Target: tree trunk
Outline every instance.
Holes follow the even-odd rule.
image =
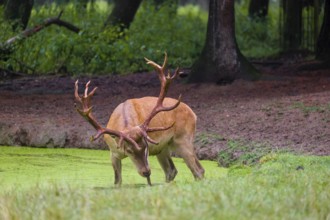
[[[206,41],[203,50],[198,60],[193,65],[188,81],[191,82],[215,82],[219,84],[229,83],[238,78],[253,80],[258,78],[259,74],[256,70],[241,53],[237,45],[235,34],[234,0],[210,0],[209,7],[209,14]]]
[[[111,13],[107,19],[104,26],[118,26],[123,30],[129,28],[129,26],[133,20],[136,13],[142,0],[114,0],[114,7]]]
[[[14,21],[13,26],[12,26],[15,31],[17,28],[21,28],[24,30],[27,26],[30,16],[31,12],[34,2],[33,0],[7,0],[4,13],[5,19],[9,20]]]
[[[284,0],[283,6],[284,16],[284,20],[283,41],[283,47],[284,51],[290,51],[297,50],[300,48],[302,41],[302,5],[303,7],[302,1],[301,1]]]
[[[87,7],[89,0],[79,0],[78,2],[81,7],[85,9],[87,9]]]
[[[324,7],[324,14],[323,21],[319,36],[317,41],[316,56],[317,59],[325,61],[330,61],[330,0],[325,0]]]
[[[175,13],[176,13],[176,11],[178,7],[179,1],[177,0],[153,0],[156,7],[156,9],[158,9],[165,5],[166,4],[172,8]]]
[[[5,5],[6,1],[7,0],[0,0],[0,6]]]
[[[264,20],[267,17],[268,13],[269,0],[251,0],[249,6],[249,17],[253,19],[257,18],[258,19]]]

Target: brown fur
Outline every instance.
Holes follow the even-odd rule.
[[[159,143],[158,145],[153,144],[149,144],[149,155],[156,155],[159,162],[165,173],[166,181],[168,182],[174,179],[177,173],[176,169],[171,158],[170,152],[173,151],[179,154],[184,160],[196,179],[201,179],[204,175],[204,171],[196,156],[193,144],[197,117],[188,105],[181,102],[178,107],[170,111],[158,113],[151,121],[149,125],[150,128],[157,127],[166,127],[170,126],[174,123],[172,128],[162,131],[152,132],[148,134],[151,138]],[[130,131],[134,135],[134,128],[139,126],[148,116],[156,104],[157,97],[144,97],[137,99],[130,99],[119,105],[113,112],[106,127],[118,131]],[[115,174],[115,184],[121,184],[121,158],[130,157],[141,176],[145,176],[150,170],[148,163],[147,158],[142,155],[146,152],[136,152],[131,150],[129,144],[125,143],[123,148],[118,146],[118,138],[114,138],[109,135],[104,135],[104,138],[112,153],[112,162]],[[165,98],[164,102],[164,106],[170,106],[175,104],[177,100],[170,98]],[[144,145],[141,140],[138,145]]]

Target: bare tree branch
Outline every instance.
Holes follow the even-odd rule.
[[[57,17],[53,18],[46,19],[43,23],[35,26],[35,27],[28,29],[24,30],[23,32],[18,35],[7,40],[5,44],[9,45],[13,43],[19,39],[22,39],[27,38],[31,36],[45,28],[53,24],[67,28],[67,29],[76,33],[79,33],[81,29],[72,24],[62,20],[60,18],[63,12],[62,10],[59,15]]]

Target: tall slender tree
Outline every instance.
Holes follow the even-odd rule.
[[[268,12],[269,0],[250,0],[249,9],[249,17],[253,19],[257,18],[258,19],[264,20],[268,14]]]
[[[75,3],[77,4],[77,2],[79,6],[84,9],[87,9],[87,7],[89,0],[79,0]]]
[[[179,6],[179,1],[177,0],[153,0],[154,3],[157,10],[158,10],[162,7],[166,6],[170,9],[169,12],[172,15],[176,15],[178,6]]]
[[[32,8],[33,8],[34,0],[7,0],[6,2],[4,14],[5,19],[10,20],[13,22],[13,29],[22,28],[20,29],[25,29],[27,26],[30,16]]]
[[[229,83],[238,78],[253,80],[258,79],[259,73],[245,57],[241,53],[237,45],[235,34],[235,27],[234,4],[234,0],[210,0],[209,5],[209,13],[206,40],[201,55],[193,65],[188,81],[191,82],[215,82],[220,84],[225,83]]]
[[[299,49],[301,45],[302,41],[302,17],[303,1],[301,1],[283,0],[284,23],[283,26],[283,47],[284,51],[291,51]]]
[[[325,0],[324,7],[324,14],[323,21],[320,33],[317,41],[316,54],[316,58],[320,60],[326,61],[330,61],[330,0]]]
[[[111,13],[107,19],[104,25],[107,26],[117,26],[121,27],[122,30],[128,28],[129,28],[130,24],[133,20],[142,0],[114,0],[114,7]]]

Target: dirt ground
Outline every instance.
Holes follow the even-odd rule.
[[[171,85],[169,97],[177,97],[181,93],[183,97],[183,102],[187,103],[198,116],[197,131],[195,146],[199,159],[216,159],[219,151],[227,149],[229,141],[235,141],[244,142],[253,145],[266,146],[275,149],[286,149],[316,155],[330,155],[330,70],[306,68],[310,63],[282,63],[270,62],[255,64],[264,75],[261,81],[253,82],[238,80],[229,85],[201,84],[186,84],[183,79],[178,79]],[[0,145],[16,145],[55,148],[70,147],[107,149],[102,140],[91,143],[88,138],[94,134],[92,127],[75,112],[73,90],[76,78],[64,76],[31,77],[7,78],[0,79]],[[157,96],[159,91],[159,82],[155,73],[138,73],[122,76],[78,77],[81,85],[91,79],[92,85],[99,87],[93,101],[95,115],[100,122],[105,125],[113,109],[120,103],[130,98],[148,96]]]

